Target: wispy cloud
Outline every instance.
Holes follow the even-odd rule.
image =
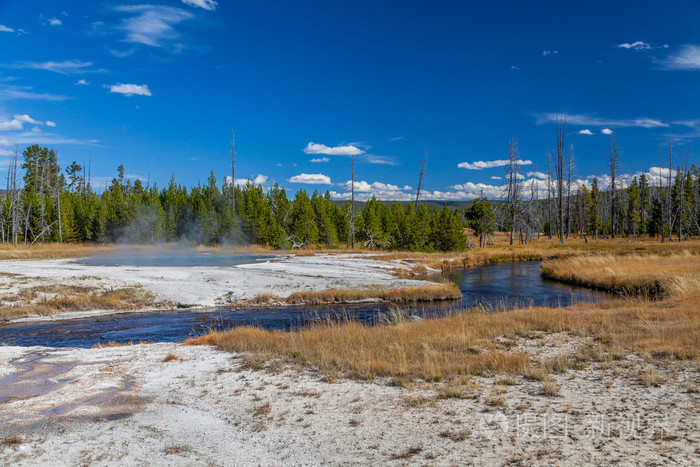
[[[365,151],[353,145],[343,145],[334,147],[330,147],[325,145],[312,142],[309,142],[303,150],[304,153],[312,155],[317,155],[324,154],[322,155],[345,156],[360,155],[365,153]]]
[[[12,32],[16,31],[14,29],[1,24],[0,25],[0,32]]]
[[[165,47],[180,37],[174,26],[193,17],[193,14],[180,8],[158,5],[122,5],[114,8],[115,11],[121,12],[133,15],[123,21],[119,29],[125,32],[126,36],[124,40],[128,42],[141,44],[154,47]]]
[[[216,9],[218,5],[217,1],[211,0],[180,0],[185,4],[195,7],[198,7],[207,10],[212,11]]]
[[[512,65],[511,68],[512,71],[519,71],[520,69],[520,67],[515,65]]]
[[[585,135],[594,135],[594,134],[591,130],[587,129],[583,129],[579,131],[578,134]]]
[[[505,166],[509,164],[509,160],[493,160],[491,161],[486,161],[464,162],[459,163],[457,167],[469,170],[480,170],[492,168]],[[516,162],[520,165],[530,165],[534,163],[529,160],[519,160]]]
[[[631,43],[622,43],[615,46],[617,48],[627,49],[631,49],[637,51],[643,51],[655,49],[667,48],[670,47],[666,44],[660,45],[654,45],[641,41],[636,41]]]
[[[118,84],[108,86],[111,93],[117,93],[122,94],[128,97],[135,95],[148,96],[152,96],[151,92],[147,85],[125,84],[118,83]]]
[[[406,137],[402,136],[397,136],[399,137],[395,137],[389,138],[389,141],[399,141],[404,139]]]
[[[57,101],[61,101],[69,99],[73,98],[69,96],[46,93],[40,93],[34,92],[32,87],[26,86],[21,87],[13,86],[7,86],[9,87],[0,88],[0,101],[5,100],[21,99],[30,100]]]
[[[685,45],[677,52],[670,55],[665,59],[659,61],[663,68],[669,70],[696,70],[700,69],[700,46],[696,45]]]
[[[48,21],[49,25],[54,26],[58,26],[62,25],[62,20],[59,19],[55,17],[48,19]]]
[[[293,176],[288,179],[289,183],[306,184],[324,184],[329,185],[331,184],[331,180],[329,176],[320,173],[316,174],[310,174],[303,173]]]
[[[85,79],[81,79],[74,83],[74,85],[89,85],[90,83],[85,80]]]
[[[649,118],[617,119],[610,119],[588,114],[580,114],[564,113],[559,115],[568,124],[580,126],[605,126],[634,127],[652,128],[669,127],[669,124],[657,119]],[[546,113],[536,115],[538,124],[551,123],[555,122],[557,117],[557,113]]]
[[[321,158],[315,158],[310,160],[310,162],[315,163],[326,163],[330,161],[331,160],[327,157],[323,157]]]
[[[393,158],[386,156],[371,154],[365,154],[362,156],[366,162],[371,164],[388,165],[399,165]]]
[[[54,61],[40,62],[19,62],[8,66],[9,68],[24,69],[34,69],[50,71],[65,75],[102,72],[106,70],[100,69],[91,69],[93,63],[79,60],[66,60],[58,62]]]
[[[91,145],[89,146],[99,145],[99,140],[96,139],[86,140],[67,137],[51,133],[38,133],[30,131],[10,136],[10,140],[11,144],[32,144],[55,145]]]
[[[543,56],[547,56],[552,55],[559,54],[558,50],[544,50],[542,53]]]

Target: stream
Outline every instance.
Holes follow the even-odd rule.
[[[215,330],[223,330],[239,326],[250,325],[272,330],[290,330],[338,319],[352,319],[371,325],[391,321],[399,312],[404,319],[417,320],[428,317],[444,316],[459,309],[480,306],[494,312],[518,307],[543,305],[564,306],[581,302],[597,302],[609,298],[608,294],[543,279],[540,275],[540,262],[521,262],[481,266],[449,273],[446,278],[460,285],[463,299],[450,301],[398,307],[391,304],[368,303],[353,305],[311,306],[292,306],[235,310],[177,311],[140,313],[127,313],[79,319],[18,323],[0,325],[0,345],[67,347],[89,348],[98,344],[152,342],[177,342]]]

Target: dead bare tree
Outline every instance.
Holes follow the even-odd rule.
[[[552,238],[553,225],[552,222],[552,195],[553,191],[552,176],[552,153],[548,151],[547,156],[547,195],[548,227],[548,236],[551,241]]]
[[[568,239],[570,234],[571,228],[571,199],[572,177],[574,162],[574,147],[572,143],[570,146],[567,164],[567,193],[566,216],[566,238]]]
[[[234,128],[231,131],[231,162],[232,174],[231,185],[232,207],[233,213],[235,216],[235,163],[234,140]]]
[[[55,166],[55,193],[57,206],[58,218],[57,223],[58,221],[59,242],[62,243],[63,241],[61,203],[61,192],[62,188],[60,180],[60,169],[57,163]]]
[[[418,184],[417,186],[416,197],[414,205],[414,210],[417,209],[420,196],[422,187],[422,185],[426,163],[428,153],[428,149],[426,149],[422,161],[419,173]]]
[[[355,235],[354,218],[354,166],[354,154],[351,158],[351,198],[350,215],[350,219],[348,227],[348,247],[354,248]]]
[[[673,156],[672,147],[672,140],[669,135],[669,160],[668,181],[667,185],[666,208],[667,219],[668,237],[668,241],[672,242],[673,221],[672,204],[672,160]],[[662,236],[666,234],[664,233]]]
[[[614,134],[610,139],[610,144],[609,163],[611,174],[610,209],[611,231],[611,236],[614,240],[617,230],[616,222],[617,200],[617,195],[616,191],[617,183],[617,169],[619,168],[618,161],[619,152],[616,146],[616,140]]]
[[[559,243],[564,244],[564,220],[563,197],[564,173],[565,167],[564,146],[565,140],[566,122],[558,113],[555,120],[556,132],[556,173],[557,184],[558,224],[558,229]]]
[[[522,214],[526,211],[529,206],[530,202],[524,204],[522,201],[522,189],[520,181],[519,166],[519,153],[517,140],[511,140],[509,143],[508,157],[509,161],[506,167],[506,179],[508,183],[504,194],[506,198],[505,208],[510,222],[510,245],[513,245],[516,228],[522,232]]]

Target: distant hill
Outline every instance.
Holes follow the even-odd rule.
[[[429,209],[433,210],[437,210],[441,209],[445,206],[453,210],[463,208],[467,208],[472,205],[472,200],[466,201],[442,200],[430,200],[426,201],[420,201],[419,204],[426,204]],[[364,201],[355,201],[354,204],[357,209],[362,210],[367,203]],[[411,201],[397,201],[404,209],[414,203]],[[343,206],[347,200],[333,200],[338,206]],[[380,201],[387,206],[390,206],[395,202],[390,200]]]

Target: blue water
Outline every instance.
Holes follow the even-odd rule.
[[[78,259],[75,263],[93,266],[128,266],[151,267],[185,267],[189,266],[224,267],[229,267],[244,264],[250,264],[259,261],[264,261],[277,257],[273,255],[261,255],[202,251],[186,248],[155,248],[139,252],[126,249],[107,255],[96,255],[90,258]]]
[[[215,330],[223,330],[238,326],[250,325],[272,330],[291,330],[330,320],[351,319],[370,325],[391,321],[397,312],[396,306],[388,304],[363,304],[350,306],[294,306],[259,309],[132,313],[72,320],[10,324],[0,325],[0,345],[71,347],[90,347],[111,342],[122,343],[151,342],[177,342]],[[495,311],[522,306],[547,304],[565,306],[572,303],[600,301],[609,298],[607,294],[541,279],[539,263],[528,262],[483,266],[450,274],[448,278],[461,286],[463,300],[402,307],[398,311],[407,320],[446,315],[461,308],[479,305]]]

